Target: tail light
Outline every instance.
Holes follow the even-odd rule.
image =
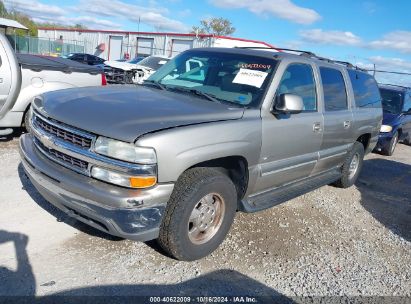
[[[105,73],[101,73],[101,84],[102,86],[106,86],[107,85],[107,81]]]

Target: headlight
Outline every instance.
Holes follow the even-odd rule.
[[[386,125],[381,125],[380,132],[385,133],[391,132],[392,130],[392,126]]]
[[[132,144],[103,137],[98,137],[95,143],[94,148],[95,152],[104,155],[117,159],[129,162],[143,164],[154,164],[157,162],[155,150],[151,148],[145,147],[139,147]]]
[[[91,172],[91,176],[95,178],[106,182],[125,187],[132,188],[147,188],[152,186],[156,184],[156,176],[132,176],[117,172],[98,167],[99,166],[93,166]]]

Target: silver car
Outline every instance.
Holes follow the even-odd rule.
[[[186,51],[165,64],[140,87],[79,88],[47,93],[37,97],[32,104],[31,133],[21,137],[20,150],[24,168],[37,190],[51,203],[80,221],[113,235],[140,241],[155,239],[170,255],[181,260],[194,260],[206,256],[218,247],[228,233],[237,211],[253,212],[269,208],[324,185],[332,183],[343,188],[353,186],[361,170],[364,155],[372,150],[377,142],[382,116],[380,95],[373,76],[350,65],[320,58],[311,53],[294,54],[270,50],[206,48]]]

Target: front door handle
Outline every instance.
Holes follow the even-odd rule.
[[[351,124],[351,121],[347,121],[349,120],[345,121],[344,122],[344,128],[346,129],[350,128]]]
[[[0,78],[0,83],[3,83],[3,78]]]
[[[313,124],[313,132],[319,133],[319,131],[320,133],[322,129],[321,128],[321,123],[317,122]]]

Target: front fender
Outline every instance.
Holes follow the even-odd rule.
[[[260,156],[261,146],[261,122],[259,118],[243,118],[243,119],[227,121],[208,123],[174,128],[146,135],[141,138],[137,141],[137,145],[152,147],[156,150],[158,162],[158,182],[175,182],[182,173],[189,168],[199,163],[219,158],[231,156],[240,156],[246,159],[249,167],[257,164]]]

